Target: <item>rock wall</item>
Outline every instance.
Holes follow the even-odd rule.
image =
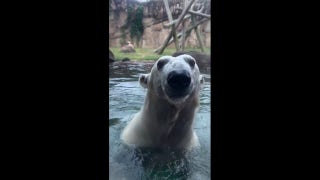
[[[112,0],[111,3],[112,7],[109,3],[109,47],[121,47],[120,42],[122,34],[119,28],[126,24],[127,15],[126,8],[130,2],[133,7],[136,7],[142,4],[144,8],[144,19],[143,17],[144,33],[142,39],[139,46],[146,48],[157,48],[161,46],[167,36],[170,32],[170,28],[166,28],[162,25],[168,23],[167,16],[163,5],[163,1],[151,1],[147,3],[140,3],[132,1],[124,0]],[[210,20],[198,27],[202,33],[202,38],[205,47],[210,47],[211,41],[211,37]],[[185,2],[181,0],[169,0],[170,10],[172,11],[174,19],[178,18],[181,12],[178,7],[182,7],[181,3]],[[185,45],[187,47],[199,47],[199,45],[196,34],[193,30],[190,35],[187,39]],[[130,39],[130,36],[127,30],[126,39],[129,40],[137,47],[136,42]],[[186,22],[185,26],[188,27],[190,26],[190,22]],[[168,47],[174,47],[173,43]]]

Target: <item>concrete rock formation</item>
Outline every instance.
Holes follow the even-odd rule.
[[[136,52],[133,45],[129,40],[128,43],[128,44],[122,47],[121,46],[120,52],[125,53],[132,53]]]
[[[112,51],[109,49],[109,63],[111,63],[115,61],[115,57]]]

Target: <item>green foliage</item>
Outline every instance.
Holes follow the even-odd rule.
[[[143,22],[143,7],[141,6],[139,6],[136,11],[135,25],[136,27],[135,26],[136,31],[135,34],[136,32],[137,43],[137,45],[139,41],[140,41],[144,31]]]
[[[134,10],[132,6],[128,6],[127,9],[127,18],[126,25],[127,27],[126,28],[131,26],[131,25],[133,18]]]
[[[143,6],[140,6],[135,10],[132,5],[131,7],[130,4],[127,8],[127,16],[126,25],[122,28],[129,29],[130,35],[131,40],[135,40],[137,45],[138,45],[143,35],[144,30],[143,23]]]
[[[122,59],[127,57],[128,58],[135,61],[148,60],[156,60],[165,55],[172,55],[177,50],[174,48],[166,48],[163,53],[164,54],[159,55],[155,53],[153,48],[135,48],[136,52],[134,53],[122,53],[120,52],[120,48],[110,47],[111,50],[114,54],[115,58],[117,61],[121,61]],[[200,52],[201,51],[200,49],[192,48],[186,48],[185,51],[196,51]],[[210,54],[210,48],[205,48],[205,53]]]
[[[121,46],[125,45],[127,43],[126,38],[125,28],[121,27],[120,30],[121,34],[120,43]]]

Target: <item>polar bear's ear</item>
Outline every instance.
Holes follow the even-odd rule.
[[[160,58],[157,63],[157,69],[160,71],[164,66],[164,65],[168,63],[170,59],[169,58],[168,56],[164,56]]]
[[[149,74],[141,74],[139,78],[139,82],[140,84],[143,88],[147,88],[148,83],[149,79],[148,81],[149,77]]]
[[[188,55],[185,54],[183,57],[185,61],[189,64],[191,68],[194,68],[196,63],[196,61],[192,56]]]
[[[205,82],[205,80],[203,76],[201,74],[199,77],[200,84],[200,88],[203,89]]]

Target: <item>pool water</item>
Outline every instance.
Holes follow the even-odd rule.
[[[117,62],[109,65],[109,178],[113,180],[122,179],[126,179],[130,180],[141,179],[199,179],[203,180],[210,179],[210,162],[211,158],[210,151],[210,112],[211,108],[210,93],[210,71],[200,69],[201,74],[205,77],[205,85],[203,89],[200,93],[200,107],[195,119],[194,127],[199,139],[201,147],[188,152],[177,152],[171,149],[161,149],[141,148],[129,147],[123,144],[120,140],[120,135],[126,124],[130,121],[134,114],[138,112],[143,104],[147,90],[142,88],[138,82],[139,75],[149,73],[154,62]]]

